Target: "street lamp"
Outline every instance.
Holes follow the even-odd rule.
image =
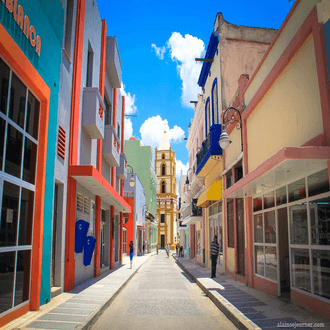
[[[133,176],[134,172],[133,167],[127,164],[127,168],[128,166],[131,170],[131,175],[132,173],[131,178],[129,182],[129,185],[132,187],[136,186],[135,185],[134,174]]]
[[[223,126],[223,131],[221,135],[218,143],[222,149],[227,149],[230,143],[232,142],[226,132],[225,126],[227,123],[232,124],[236,123],[237,122],[236,128],[241,130],[241,151],[243,151],[243,147],[242,126],[242,118],[240,113],[239,110],[234,107],[231,106],[226,109],[223,114],[223,118],[222,122]],[[237,118],[237,113],[239,117],[239,121]]]
[[[188,174],[191,169],[190,167],[187,171],[186,182],[185,180],[185,185],[189,185],[189,183]]]

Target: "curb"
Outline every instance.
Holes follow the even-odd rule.
[[[99,307],[95,310],[75,329],[79,330],[86,330],[91,329],[92,325],[97,321],[102,314],[111,304],[114,300],[119,294],[126,286],[137,272],[153,255],[152,255],[137,267],[134,271],[127,279],[118,289],[103,305]]]
[[[182,265],[178,259],[172,255],[172,256],[176,261],[181,268],[191,277],[202,290],[212,301],[226,316],[238,329],[243,330],[262,330],[261,328],[248,318],[240,311],[219,293],[216,291],[207,289],[200,280],[195,277],[186,267]]]

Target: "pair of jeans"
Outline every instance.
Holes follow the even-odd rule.
[[[211,263],[212,261],[211,266],[212,264],[211,269],[211,277],[216,277],[216,269],[217,259],[217,255],[211,255]]]

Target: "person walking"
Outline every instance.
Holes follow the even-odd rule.
[[[146,244],[144,240],[143,245],[143,256],[145,253],[145,248]]]
[[[169,243],[167,243],[166,248],[167,257],[169,257],[169,253],[170,249]]]
[[[211,250],[210,248],[211,256],[211,266],[212,264],[211,271],[211,278],[217,277],[216,276],[216,268],[217,260],[219,253],[219,245],[217,241],[217,235],[215,235],[211,244]]]
[[[130,268],[132,268],[132,264],[134,252],[134,248],[133,241],[131,240],[129,245],[130,253]]]

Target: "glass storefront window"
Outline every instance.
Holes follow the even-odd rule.
[[[291,249],[291,261],[293,286],[299,289],[306,291],[311,292],[310,273],[310,269],[309,250],[305,249]]]
[[[268,278],[275,280],[277,280],[277,260],[276,247],[274,246],[266,246],[265,249],[265,276]]]
[[[27,115],[26,132],[31,135],[31,136],[37,140],[38,138],[38,132],[39,116],[40,102],[29,92],[28,98]]]
[[[310,208],[311,230],[312,240],[312,244],[319,245],[325,245],[330,246],[330,197],[322,199],[309,202]]]
[[[304,203],[303,205],[298,205],[292,206],[289,208],[290,224],[290,230],[291,244],[308,244],[308,235],[307,212],[307,207]]]
[[[286,186],[282,187],[276,190],[276,204],[277,206],[282,205],[287,203],[286,187],[284,187]]]
[[[264,209],[270,208],[275,206],[275,202],[274,191],[271,192],[264,195]]]
[[[289,201],[290,202],[296,201],[297,200],[302,199],[306,197],[306,193],[305,178],[303,178],[288,185]]]
[[[253,212],[256,212],[262,210],[262,198],[260,197],[256,198],[254,198],[253,201]]]
[[[264,218],[265,236],[265,243],[276,243],[276,230],[275,215],[275,211],[270,211],[272,212],[267,212],[264,214]]]
[[[19,78],[13,73],[12,74],[12,78],[10,95],[9,114],[9,118],[11,119],[22,128],[24,129],[25,117],[25,110],[26,96],[27,90],[26,88]]]
[[[264,276],[264,247],[262,246],[255,246],[255,273],[260,275],[263,276]]]
[[[258,243],[262,243],[264,242],[263,237],[263,223],[262,214],[259,214],[254,216],[254,242]]]
[[[22,187],[21,202],[20,218],[19,229],[19,236],[18,245],[31,245],[32,243],[32,232],[33,222],[34,200],[34,192],[28,190]]]
[[[330,299],[330,251],[322,250],[312,250],[313,273],[313,277],[314,293],[325,298]]]
[[[5,181],[3,185],[2,211],[1,216],[0,239],[0,247],[7,246],[15,246],[16,244],[17,232],[18,218],[20,191],[19,187],[9,182]]]
[[[4,252],[0,254],[0,274],[1,278],[0,285],[1,299],[0,310],[0,314],[11,308],[12,308],[13,290],[14,281],[15,263],[15,256],[16,252]]]
[[[325,169],[321,171],[307,177],[308,193],[309,197],[326,192],[330,191],[329,186],[329,176],[328,171],[329,170]]]
[[[5,139],[5,130],[6,124],[5,120],[3,120],[0,116],[0,170],[2,170],[3,159],[3,155]]]
[[[30,249],[25,251],[18,251],[17,254],[17,261],[16,280],[15,291],[14,306],[16,306],[28,300],[29,300],[29,294],[30,272],[30,261],[31,253]]]
[[[8,90],[10,73],[10,69],[9,68],[0,57],[0,111],[5,114],[7,113],[7,108]]]
[[[8,126],[7,137],[6,157],[5,162],[5,172],[14,176],[21,178],[22,153],[23,139],[23,134],[16,129],[16,128],[9,124]]]

